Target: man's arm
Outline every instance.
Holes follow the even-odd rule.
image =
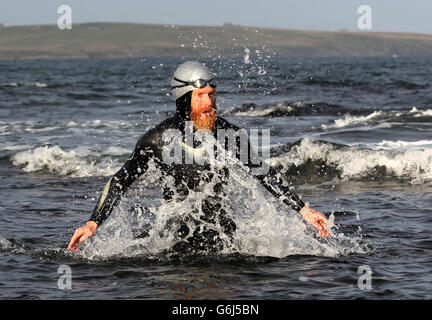
[[[306,221],[316,227],[323,238],[330,235],[327,229],[328,224],[328,220],[323,213],[314,210],[305,205],[298,195],[287,186],[284,186],[282,179],[275,169],[261,160],[261,164],[255,164],[256,161],[252,161],[252,159],[258,159],[252,148],[250,141],[248,139],[248,161],[245,165],[250,168],[252,172],[259,168],[267,166],[269,170],[257,170],[257,172],[268,171],[264,174],[260,173],[255,174],[255,176],[266,189],[277,198],[282,200],[286,204],[301,214]],[[225,120],[224,123],[225,128],[232,128],[237,131],[241,129]],[[240,158],[241,146],[240,137],[237,135],[237,157]]]
[[[82,242],[94,235],[98,227],[107,219],[122,196],[129,188],[132,183],[142,174],[148,169],[148,162],[153,155],[152,145],[146,142],[148,137],[145,134],[138,142],[132,155],[125,163],[121,169],[112,176],[106,185],[90,218],[83,227],[77,229],[71,239],[68,246],[68,250],[78,251],[78,245]]]
[[[136,179],[148,169],[148,161],[150,160],[152,152],[138,143],[132,155],[125,163],[122,168],[113,175],[107,183],[100,197],[97,205],[94,209],[89,221],[93,221],[99,226],[107,219],[122,196]]]
[[[327,229],[328,221],[325,215],[308,207],[304,203],[296,193],[287,186],[284,186],[282,180],[276,171],[273,167],[269,166],[269,170],[267,175],[257,175],[255,176],[266,189],[277,198],[281,200],[286,204],[301,214],[304,219],[318,229],[319,233],[323,238],[330,235]]]

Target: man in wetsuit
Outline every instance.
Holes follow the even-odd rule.
[[[226,167],[215,171],[207,162],[199,163],[184,161],[188,153],[194,160],[197,154],[201,154],[204,147],[194,140],[186,139],[188,128],[195,133],[203,132],[215,137],[221,130],[239,132],[240,128],[217,116],[217,110],[215,98],[215,87],[211,71],[201,63],[194,61],[189,61],[180,65],[175,72],[171,82],[173,93],[176,103],[176,112],[174,117],[169,118],[147,132],[139,139],[131,156],[119,171],[112,176],[106,185],[90,218],[83,227],[77,229],[69,242],[68,250],[78,251],[78,244],[95,235],[98,227],[108,218],[116,204],[134,181],[148,169],[148,162],[152,159],[163,174],[162,179],[169,177],[171,182],[164,185],[164,200],[169,201],[183,201],[191,190],[200,192],[205,184],[212,183],[214,195],[208,197],[201,203],[201,215],[199,219],[193,218],[196,225],[203,221],[206,225],[217,224],[229,238],[237,228],[221,204],[224,193],[223,187],[230,173]],[[301,214],[306,221],[316,227],[323,238],[329,235],[327,228],[328,221],[325,215],[308,207],[290,188],[284,185],[274,168],[268,165],[265,174],[258,169],[254,175],[267,190],[286,204]],[[209,227],[191,229],[190,221],[181,221],[177,226],[179,240],[175,246],[175,251],[197,251],[210,248],[216,251],[223,247],[217,231]],[[182,161],[166,161],[166,147],[174,141],[182,147]],[[260,166],[250,160],[253,152],[248,142],[247,147],[247,160],[242,163],[250,169]],[[241,157],[241,145],[237,136],[235,144],[235,157]],[[167,139],[166,133],[170,131],[179,132],[181,138]],[[228,142],[224,148],[228,149]]]

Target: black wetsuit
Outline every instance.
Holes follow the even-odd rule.
[[[214,195],[207,197],[202,203],[202,216],[198,219],[211,224],[219,224],[225,234],[231,237],[236,228],[234,222],[229,218],[229,214],[224,210],[221,204],[225,195],[223,187],[230,173],[226,167],[220,168],[215,172],[207,162],[203,164],[191,163],[174,163],[168,164],[164,161],[163,149],[168,143],[164,137],[164,132],[169,129],[175,129],[184,134],[190,103],[190,94],[186,94],[182,99],[177,100],[177,112],[175,116],[166,120],[143,135],[138,141],[132,155],[123,166],[108,182],[90,219],[100,225],[108,218],[116,204],[134,181],[148,169],[148,162],[152,159],[164,175],[162,179],[167,176],[173,177],[174,184],[164,184],[164,200],[169,201],[180,201],[186,197],[190,190],[201,191],[204,184],[212,182]],[[174,247],[174,251],[196,251],[205,250],[216,251],[221,249],[223,245],[217,231],[210,228],[196,228],[193,232],[187,227],[187,223],[182,221],[177,232],[181,239]],[[273,167],[269,166],[266,174],[260,174],[254,175],[265,188],[278,198],[283,197],[283,201],[298,212],[304,205],[302,200],[284,184]],[[237,132],[241,129],[218,116],[213,133],[216,139],[218,130],[224,130],[231,129]],[[251,162],[252,150],[248,142],[248,157],[246,167],[253,168],[261,165]],[[237,158],[240,157],[240,143],[238,138],[235,144]],[[182,141],[184,149],[197,150],[195,145],[188,146]],[[200,224],[197,219],[196,224]]]

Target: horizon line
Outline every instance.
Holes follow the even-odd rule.
[[[226,22],[222,24],[216,25],[211,24],[207,25],[197,24],[185,24],[163,23],[134,22],[104,21],[94,21],[90,22],[81,22],[73,23],[73,25],[98,24],[126,24],[143,25],[166,26],[194,27],[227,27],[250,28],[256,28],[274,30],[294,31],[317,32],[326,32],[333,33],[338,32],[342,33],[344,32],[351,33],[366,34],[375,33],[398,34],[402,34],[425,35],[432,36],[432,33],[399,31],[354,30],[349,29],[345,28],[341,28],[338,30],[327,30],[305,29],[297,29],[277,27],[271,27],[253,26],[237,24],[229,22]],[[53,23],[47,24],[43,23],[39,24],[28,24],[6,25],[0,21],[0,29],[10,28],[17,27],[25,27],[48,26],[58,26]]]

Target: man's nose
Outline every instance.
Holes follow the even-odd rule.
[[[204,93],[206,94],[202,94],[201,99],[202,105],[205,106],[211,106],[212,104],[212,100],[210,96],[208,95],[210,94]]]

